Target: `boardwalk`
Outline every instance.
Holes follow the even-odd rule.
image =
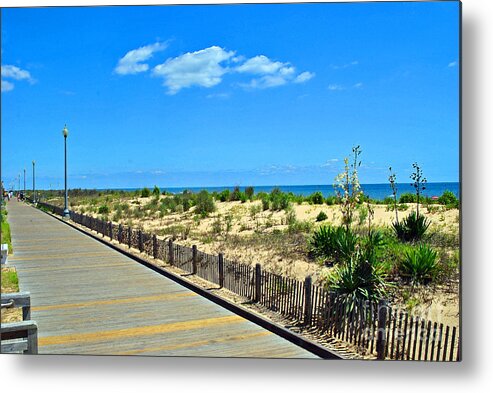
[[[11,225],[14,253],[8,261],[17,268],[21,291],[31,292],[32,317],[39,325],[39,352],[47,354],[98,354],[121,355],[238,357],[297,358],[315,358],[313,354],[230,312],[70,227],[40,211],[18,202],[13,201],[8,204],[8,219]]]

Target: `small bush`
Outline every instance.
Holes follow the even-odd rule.
[[[421,240],[424,236],[431,223],[427,218],[422,215],[418,215],[413,210],[404,220],[398,223],[396,221],[392,224],[394,232],[399,240],[407,242],[417,241]]]
[[[328,217],[326,213],[322,211],[320,211],[316,218],[316,221],[319,222],[326,220]]]
[[[288,208],[290,202],[289,200],[289,196],[281,191],[279,188],[274,188],[276,189],[273,189],[270,195],[270,202],[271,200],[270,208],[275,211],[279,210],[283,210],[287,208]]]
[[[224,202],[229,201],[230,197],[230,191],[231,190],[228,189],[224,190],[218,194],[218,197],[221,202]]]
[[[312,204],[322,204],[324,203],[324,199],[323,194],[319,191],[318,191],[310,195],[309,199]]]
[[[324,225],[317,229],[314,233],[312,237],[309,241],[309,247],[312,255],[324,259],[325,262],[344,262],[350,259],[356,248],[358,236],[351,231],[341,227],[335,228],[329,225]]]
[[[400,196],[399,201],[399,203],[415,203],[417,200],[417,198],[415,194],[409,193],[404,193]]]
[[[151,195],[151,191],[146,187],[141,190],[141,197],[149,197]]]
[[[107,205],[103,205],[98,208],[98,213],[101,214],[108,214],[109,212],[109,207]]]
[[[333,196],[329,196],[328,198],[327,196],[325,203],[326,201],[326,204],[330,206],[336,204],[337,202],[337,197]]]
[[[410,278],[413,283],[426,283],[434,279],[438,271],[437,252],[427,245],[422,244],[417,247],[411,248],[405,252],[405,257],[400,266],[400,272],[402,276]]]
[[[245,194],[249,200],[252,200],[254,195],[254,188],[250,186],[245,188]]]
[[[346,310],[351,310],[354,301],[358,299],[376,301],[386,297],[389,285],[386,280],[386,274],[380,267],[369,262],[362,253],[358,252],[345,263],[337,266],[327,277],[327,285],[330,290],[334,292],[343,299],[346,304]]]
[[[215,211],[215,206],[214,201],[212,197],[207,190],[203,190],[197,195],[196,202],[195,212],[203,216],[207,216],[210,212],[211,213]]]
[[[153,190],[152,193],[155,196],[159,197],[161,193],[160,188],[155,185]]]
[[[241,199],[241,192],[238,186],[236,186],[231,194],[230,193],[229,201],[240,201]]]
[[[448,190],[446,190],[438,199],[438,203],[442,204],[443,205],[458,205],[458,200],[454,193]]]
[[[270,203],[268,195],[266,195],[261,199],[262,203],[262,210],[265,211],[269,209],[270,205]]]

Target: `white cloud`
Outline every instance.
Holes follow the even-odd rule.
[[[336,158],[332,158],[332,159],[327,160],[325,163],[320,165],[322,167],[330,167],[337,163],[340,160]]]
[[[303,83],[311,79],[315,76],[315,73],[310,73],[312,72],[305,71],[300,74],[294,79],[294,83]]]
[[[307,81],[312,78],[316,74],[308,72],[304,72],[296,76],[296,69],[290,63],[286,62],[273,61],[264,55],[259,55],[249,59],[241,65],[235,68],[235,71],[241,73],[247,73],[257,75],[261,75],[261,77],[252,79],[249,83],[239,85],[248,88],[257,88],[261,89],[279,86],[286,84],[289,82],[302,83]]]
[[[18,81],[25,80],[32,84],[36,82],[32,77],[29,71],[24,70],[16,66],[10,65],[1,65],[1,77],[4,78],[16,80]],[[12,82],[2,79],[1,82],[1,91],[6,92],[10,91],[14,89],[14,85]]]
[[[454,62],[450,62],[448,65],[448,67],[453,67],[457,65],[457,61],[452,61]]]
[[[213,93],[215,94],[210,94],[205,97],[209,99],[215,98],[224,99],[231,97],[230,96],[230,94],[228,93]]]
[[[350,62],[345,64],[339,65],[331,65],[331,68],[336,69],[343,69],[355,66],[359,64],[359,62],[357,61],[352,61]]]
[[[2,92],[6,92],[10,91],[14,89],[14,84],[10,82],[6,81],[2,79],[1,82],[1,90]]]
[[[295,70],[290,67],[289,63],[274,62],[267,57],[263,55],[259,55],[249,59],[244,63],[236,68],[236,71],[241,73],[262,74],[269,74],[280,73],[282,69],[286,69],[284,73],[288,72],[287,69],[292,69],[291,73]]]
[[[190,52],[177,57],[168,59],[166,62],[157,66],[153,70],[153,74],[164,78],[164,84],[168,89],[168,94],[173,95],[180,91],[181,89],[190,87],[195,85],[205,87],[211,87],[220,83],[224,74],[228,72],[228,68],[222,67],[220,64],[234,57],[235,51],[227,51],[217,46],[213,46],[208,48],[194,52]]]
[[[167,44],[158,42],[153,44],[141,47],[137,49],[132,50],[128,52],[119,60],[117,65],[114,71],[118,74],[123,75],[134,74],[147,71],[149,68],[149,64],[143,63],[151,58],[155,52],[161,51],[166,49]]]
[[[364,85],[363,84],[362,82],[359,82],[353,85],[355,86],[352,87],[356,88],[360,88]]]
[[[1,76],[5,78],[10,78],[16,80],[26,80],[32,83],[34,82],[34,81],[29,72],[25,70],[23,70],[18,67],[11,65],[3,65],[1,68]]]
[[[346,89],[341,85],[337,84],[332,84],[328,86],[328,89],[332,91],[338,91]]]

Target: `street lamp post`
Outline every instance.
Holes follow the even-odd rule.
[[[33,159],[32,163],[33,169],[33,203],[36,203],[36,199],[35,184],[35,162]]]
[[[26,170],[24,167],[24,195],[23,193],[25,199],[26,195]]]
[[[63,130],[62,131],[63,137],[64,135],[65,165],[65,203],[63,215],[66,218],[70,218],[70,213],[68,207],[68,200],[67,179],[67,144],[68,130],[66,125],[65,125]]]

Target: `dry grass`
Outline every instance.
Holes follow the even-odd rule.
[[[17,275],[15,268],[9,267],[1,267],[1,293],[11,293],[18,292],[19,290]],[[22,311],[19,307],[15,309],[1,309],[1,317],[0,319],[2,323],[6,323],[22,321]]]

